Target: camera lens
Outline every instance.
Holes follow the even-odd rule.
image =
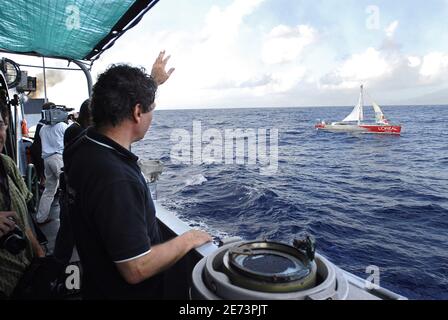
[[[0,239],[0,248],[3,248],[9,252],[14,255],[16,255],[23,251],[26,247],[27,242],[26,241],[23,236],[23,234],[20,229],[17,226],[15,229]]]

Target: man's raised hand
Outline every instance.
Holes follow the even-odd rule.
[[[167,62],[168,62],[171,56],[169,54],[165,59],[165,50],[159,53],[159,55],[154,63],[152,68],[151,75],[154,80],[157,84],[158,85],[160,85],[166,82],[174,71],[176,69],[174,68],[170,68],[167,73],[166,68]]]

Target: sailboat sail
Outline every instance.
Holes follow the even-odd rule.
[[[385,118],[384,114],[381,109],[379,105],[376,102],[372,101],[372,103],[375,113],[375,118],[377,123],[378,123],[382,122]]]
[[[350,122],[355,121],[359,122],[364,120],[363,111],[363,99],[362,92],[361,92],[358,103],[353,110],[350,115],[349,115],[342,121],[345,122]]]

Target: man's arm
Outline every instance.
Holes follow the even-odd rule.
[[[42,247],[37,240],[34,235],[31,229],[27,228],[25,231],[27,237],[31,243],[33,250],[34,253],[36,257],[45,257],[45,253]]]
[[[148,254],[130,261],[119,263],[115,263],[120,273],[129,284],[137,284],[167,269],[173,265],[191,250],[213,240],[207,233],[196,230],[192,230],[162,244],[153,246]]]
[[[7,164],[9,173],[10,173],[12,179],[13,179],[16,186],[25,199],[26,202],[28,202],[33,198],[33,194],[31,192],[28,188],[21,174],[21,173],[12,159],[8,157],[6,157]]]

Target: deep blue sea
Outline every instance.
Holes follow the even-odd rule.
[[[144,159],[160,159],[167,165],[158,185],[158,198],[166,208],[174,211],[192,226],[205,229],[216,237],[239,236],[247,240],[265,238],[289,243],[303,231],[311,233],[316,239],[319,252],[341,267],[366,279],[366,267],[372,265],[380,266],[380,285],[413,299],[448,299],[448,106],[401,106],[383,108],[390,120],[404,124],[402,136],[354,134],[316,132],[313,127],[317,119],[342,120],[352,108],[295,108],[156,111],[153,124],[145,139],[134,146],[132,150]],[[185,129],[192,133],[193,121],[201,121],[203,131],[212,127],[223,133],[225,129],[279,129],[279,150],[278,169],[275,175],[265,176],[260,174],[259,166],[230,164],[173,164],[170,153],[175,143],[169,139],[174,128]]]
[[[161,159],[166,167],[158,186],[158,199],[167,208],[194,227],[205,229],[215,237],[238,236],[248,240],[264,238],[291,243],[294,238],[303,231],[311,233],[317,240],[317,250],[339,266],[363,278],[367,279],[366,267],[372,265],[380,266],[380,285],[411,299],[448,299],[448,106],[402,106],[383,108],[389,119],[405,126],[401,136],[315,132],[314,125],[317,119],[342,120],[353,108],[292,108],[156,111],[152,125],[145,139],[133,146],[133,151],[143,159]],[[265,176],[260,174],[259,166],[228,164],[174,164],[169,154],[176,143],[170,139],[174,129],[185,129],[192,134],[193,121],[201,121],[202,131],[215,127],[224,136],[225,129],[279,129],[279,150],[278,169],[275,175]],[[31,125],[39,120],[37,116],[30,120]]]

